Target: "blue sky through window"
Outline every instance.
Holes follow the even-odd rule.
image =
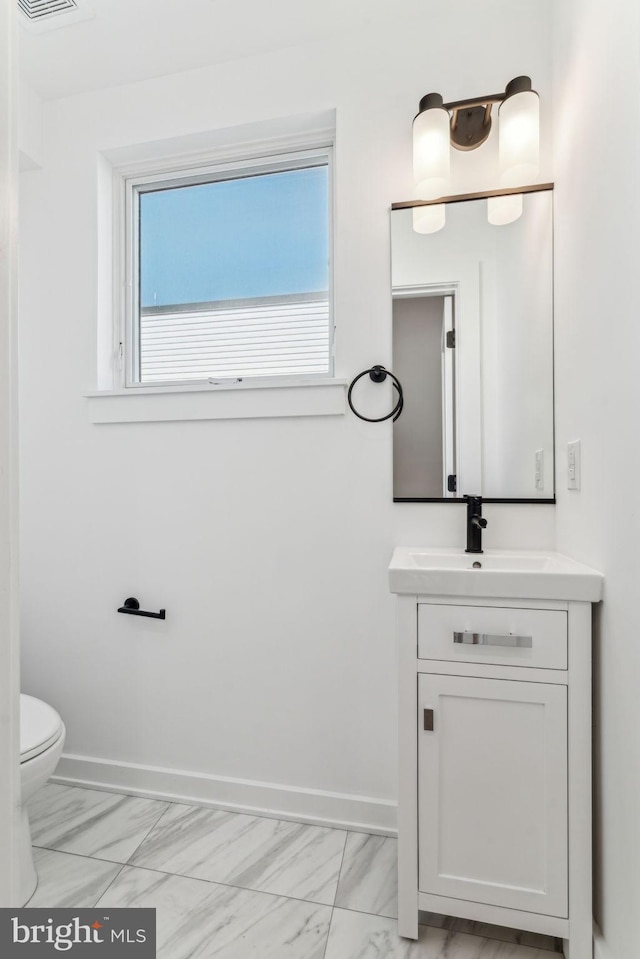
[[[146,307],[322,291],[328,290],[328,171],[326,166],[302,169],[150,192],[140,194],[140,267],[141,307]]]

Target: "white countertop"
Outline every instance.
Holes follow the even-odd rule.
[[[392,592],[400,594],[483,597],[598,602],[602,597],[604,578],[601,573],[561,554],[547,551],[487,549],[481,554],[468,553],[460,549],[422,547],[396,547],[389,566],[389,585]],[[480,563],[480,568],[474,568],[473,563]]]

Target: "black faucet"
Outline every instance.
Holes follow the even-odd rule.
[[[464,495],[467,505],[467,546],[465,552],[470,553],[482,553],[482,529],[487,526],[487,520],[482,517],[482,497],[477,495]]]

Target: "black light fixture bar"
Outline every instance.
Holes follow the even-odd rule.
[[[467,107],[490,105],[501,102],[512,95],[532,89],[531,78],[523,75],[510,80],[503,93],[494,94],[444,103],[440,94],[434,93],[427,94],[420,100],[418,113],[433,106],[440,106],[449,111],[457,110]]]
[[[532,89],[531,78],[523,75],[510,80],[503,93],[489,95],[444,103],[441,95],[437,93],[429,93],[420,100],[418,115],[425,110],[436,108],[444,109],[451,114],[450,125],[450,142],[453,147],[464,152],[475,149],[485,142],[491,130],[492,122],[491,114],[493,105],[502,102],[511,96]]]
[[[454,101],[447,103],[443,103],[443,107],[449,111],[455,111],[466,108],[489,105],[502,102],[506,97],[506,93],[502,93],[469,99]]]

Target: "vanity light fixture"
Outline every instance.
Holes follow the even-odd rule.
[[[539,174],[539,96],[531,87],[530,77],[519,77],[509,82],[499,109],[499,161],[501,187],[515,187],[529,182]]]
[[[449,191],[450,169],[449,133],[450,121],[448,106],[444,105],[442,95],[432,92],[421,99],[418,113],[413,122],[413,163],[415,199],[432,200],[444,195]]]
[[[429,234],[437,232],[444,227],[446,218],[446,204],[434,204],[425,206],[414,207],[412,211],[413,223],[413,228],[414,232],[422,234]]]
[[[539,165],[539,98],[527,76],[519,76],[508,82],[504,93],[445,103],[439,93],[429,93],[421,99],[418,113],[413,122],[413,153],[414,195],[416,199],[433,200],[443,196],[448,192],[450,175],[450,146],[461,151],[475,150],[486,141],[492,129],[492,107],[499,103],[498,123],[500,183],[502,187],[512,187],[528,183],[537,176]],[[511,222],[519,217],[522,211],[522,198],[520,194],[507,197],[495,197],[489,205],[489,222],[497,225]],[[421,229],[414,215],[414,229],[418,232],[432,232],[444,225],[444,215],[440,225],[429,230]]]
[[[487,214],[488,222],[492,225],[505,225],[515,221],[521,216],[523,209],[523,198],[522,194],[512,194],[508,195],[489,197],[487,200]]]

